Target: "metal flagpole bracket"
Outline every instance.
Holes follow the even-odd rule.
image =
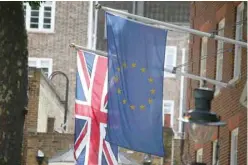
[[[233,39],[221,36],[211,33],[204,32],[197,30],[173,24],[165,22],[160,21],[153,19],[133,14],[107,7],[103,6],[100,5],[100,7],[98,6],[99,9],[103,9],[105,11],[114,13],[133,18],[142,22],[148,24],[148,23],[154,25],[154,24],[161,25],[163,28],[164,29],[168,30],[168,28],[171,29],[187,32],[198,36],[211,38],[216,40],[220,40],[226,43],[238,45],[247,49],[248,45],[246,42],[244,42]]]
[[[96,4],[95,7],[95,9],[99,9],[97,10],[101,9],[101,5],[100,4]]]
[[[73,43],[72,42],[69,46],[72,48],[75,48],[77,50],[85,50],[83,51],[94,53],[94,54],[106,57],[108,56],[107,53],[102,51],[89,49],[85,47],[77,45]]]
[[[222,82],[212,79],[196,75],[190,74],[191,73],[181,72],[176,69],[176,67],[175,66],[172,70],[167,68],[164,68],[164,71],[169,73],[176,74],[187,77],[188,78],[200,81],[205,81],[210,83],[216,85],[223,87],[228,88],[234,87],[235,86],[229,83],[226,83]],[[69,46],[78,50],[85,50],[83,51],[94,53],[94,54],[106,57],[108,56],[107,52],[103,52],[103,51],[89,49],[82,46],[77,45],[73,43],[72,42]]]

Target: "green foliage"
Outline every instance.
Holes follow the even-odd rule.
[[[35,9],[39,9],[41,3],[46,2],[44,1],[25,1],[23,2],[28,2],[30,6],[34,8]]]

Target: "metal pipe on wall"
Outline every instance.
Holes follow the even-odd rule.
[[[95,13],[94,17],[95,15],[94,20],[94,29],[93,40],[93,44],[92,48],[95,50],[96,50],[97,42],[97,34],[98,20],[98,11],[99,10],[95,9]],[[98,1],[95,1],[95,4],[98,4]]]
[[[88,31],[87,31],[88,33],[87,38],[88,36],[88,41],[87,46],[88,48],[92,48],[92,41],[93,27],[93,21],[92,23],[93,19],[93,1],[89,1],[88,16]]]
[[[60,75],[61,75],[65,77],[66,79],[66,85],[65,96],[65,100],[60,100],[64,105],[64,111],[65,109],[64,115],[64,119],[63,128],[65,132],[66,128],[67,119],[68,109],[68,104],[69,88],[69,79],[68,77],[64,72],[60,71],[54,71],[49,77],[50,81],[51,80],[55,77],[53,76]]]

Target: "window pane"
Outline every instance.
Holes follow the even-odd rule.
[[[30,27],[33,28],[38,28],[38,24],[33,24],[31,23]]]
[[[31,11],[31,17],[34,16],[39,16],[39,12],[37,11]]]
[[[31,18],[31,23],[35,23],[35,24],[39,22],[39,19],[37,18]]]
[[[51,23],[51,19],[45,18],[44,21],[44,23]]]
[[[44,12],[44,17],[51,17],[51,12]]]
[[[48,29],[52,28],[51,27],[51,25],[49,24],[45,24],[44,23],[43,28]]]
[[[44,11],[51,11],[51,7],[44,7]]]

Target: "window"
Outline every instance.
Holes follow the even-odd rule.
[[[243,33],[244,11],[244,2],[243,2],[237,7],[236,20],[236,27],[235,40],[237,40],[241,41],[243,38]],[[241,70],[241,56],[242,50],[241,46],[237,45],[235,45],[235,50],[234,65],[234,69],[233,78],[235,79],[239,78]]]
[[[230,165],[238,165],[237,161],[238,147],[238,128],[234,129],[231,133],[231,160]]]
[[[29,67],[41,68],[41,69],[46,76],[49,77],[51,75],[52,71],[52,59],[48,58],[37,58],[29,57],[28,62]]]
[[[216,161],[216,156],[217,152],[218,152],[216,147],[217,147],[218,140],[214,140],[216,141],[213,141],[212,146],[213,147],[212,150],[213,151],[212,154],[212,165],[218,165],[219,165],[219,161],[218,160],[217,164],[216,163],[217,159]]]
[[[24,16],[26,24],[26,27],[27,31],[38,32],[52,32],[54,31],[55,13],[55,1],[47,1],[41,3],[39,8],[31,7],[28,2],[24,3]]]
[[[203,162],[203,148],[199,149],[198,149],[196,153],[196,162],[201,163]]]
[[[207,48],[208,38],[206,37],[202,37],[201,44],[201,49],[200,64],[200,76],[205,77],[206,77],[206,72],[207,56]],[[200,88],[203,84],[202,83],[204,82],[200,81]]]
[[[107,24],[106,17],[105,15],[104,28],[104,39],[107,39]],[[128,13],[128,10],[119,10],[127,13]],[[126,18],[128,17],[123,15],[120,17]]]
[[[220,81],[222,80],[223,64],[223,56],[224,46],[224,42],[220,40],[218,40],[217,43],[217,49],[216,53],[217,51],[216,64],[216,80]],[[225,19],[223,19],[219,22],[218,27],[218,35],[220,36],[224,36],[224,29],[225,23]],[[220,88],[219,86],[215,86],[215,92],[216,90],[215,95],[219,94]]]
[[[176,67],[177,51],[177,47],[175,46],[166,46],[165,59],[165,64],[164,64],[165,66],[164,67],[171,70],[175,67]],[[164,72],[164,76],[167,77],[175,77],[175,74],[170,73],[166,72]]]
[[[167,114],[172,114],[170,115],[173,116],[174,108],[174,101],[172,100],[163,100],[163,127],[164,125],[164,115]],[[170,119],[171,123],[170,123],[172,127],[173,125],[173,117],[171,117],[171,121]]]

